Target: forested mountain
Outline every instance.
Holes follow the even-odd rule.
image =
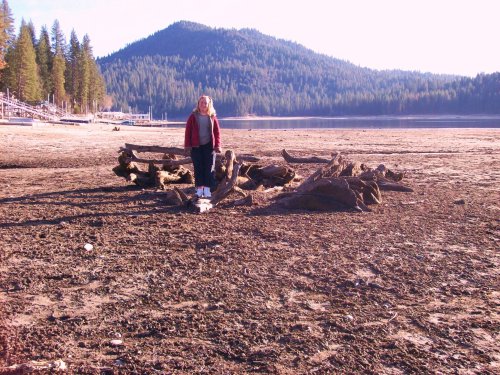
[[[476,113],[500,113],[500,73],[478,76],[474,79],[448,75],[438,75],[404,71],[379,71],[358,67],[351,63],[316,53],[298,44],[274,38],[250,29],[241,30],[210,28],[199,24],[183,21],[174,24],[109,56],[98,59],[108,90],[115,100],[114,109],[146,113],[151,105],[154,117],[160,119],[166,112],[170,118],[184,117],[192,108],[198,96],[203,93],[213,96],[218,114],[222,116],[254,114],[259,115],[347,115]]]

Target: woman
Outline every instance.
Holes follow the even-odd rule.
[[[198,100],[197,105],[189,117],[186,124],[184,149],[186,154],[191,156],[193,162],[195,178],[196,196],[200,197],[211,198],[211,187],[214,187],[215,183],[213,175],[215,160],[215,154],[221,152],[220,145],[220,127],[213,104],[212,98],[206,95],[202,95]]]

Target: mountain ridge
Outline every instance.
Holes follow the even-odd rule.
[[[151,105],[156,118],[165,113],[175,116],[182,116],[191,109],[198,96],[203,92],[213,96],[219,112],[226,116],[251,114],[280,116],[287,115],[345,115],[479,113],[500,113],[499,104],[495,104],[491,97],[497,98],[500,90],[495,90],[500,78],[496,75],[479,75],[474,79],[459,76],[394,70],[381,71],[357,66],[350,62],[315,52],[297,43],[266,35],[254,29],[234,29],[214,28],[188,21],[179,21],[140,40],[133,42],[117,52],[97,60],[103,73],[109,92],[114,96],[116,109],[143,111]]]

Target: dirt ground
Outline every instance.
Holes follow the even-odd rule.
[[[17,127],[0,125],[0,374],[13,373],[9,366],[63,360],[69,373],[88,374],[102,373],[229,374],[252,373],[300,374],[353,373],[392,374],[500,374],[499,321],[499,232],[500,134],[499,129],[337,130],[222,130],[224,148],[261,157],[261,164],[284,164],[280,152],[284,147],[295,156],[327,156],[340,150],[348,159],[407,173],[404,183],[414,189],[414,193],[382,192],[383,202],[368,213],[287,211],[265,202],[251,207],[234,207],[229,199],[204,215],[163,204],[164,191],[141,189],[114,175],[119,147],[127,143],[182,147],[183,129],[121,127],[119,132],[105,125]],[[316,164],[292,165],[305,178],[320,166]],[[190,186],[180,185],[189,193]]]

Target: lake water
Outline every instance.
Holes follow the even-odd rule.
[[[354,129],[372,129],[425,128],[495,128],[500,129],[500,116],[422,116],[400,117],[391,117],[382,116],[378,117],[340,117],[332,118],[317,117],[297,118],[278,118],[248,119],[220,119],[220,124],[222,128],[231,129],[329,129],[335,128]]]

